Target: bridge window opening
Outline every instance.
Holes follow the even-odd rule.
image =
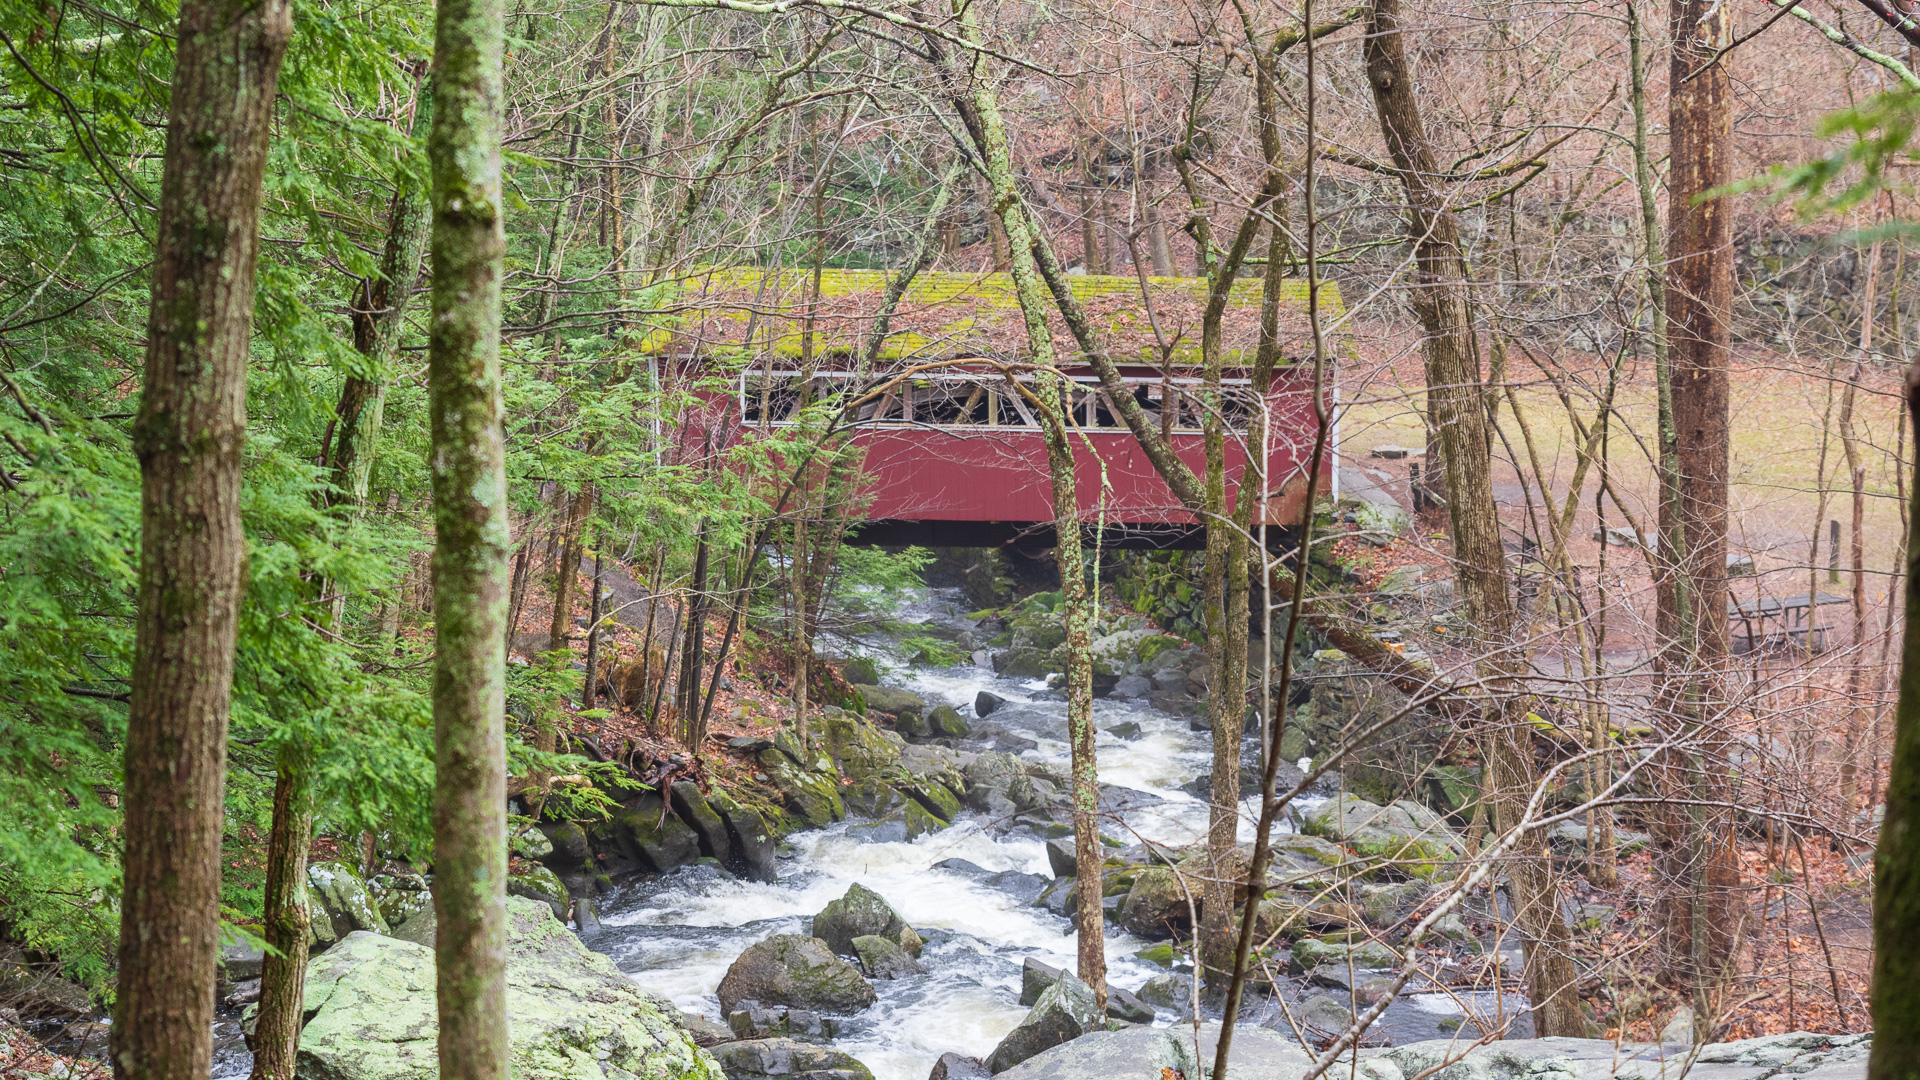
[[[886,383],[884,389],[860,403],[855,423],[862,425],[911,425],[959,428],[1038,430],[1038,421],[1025,397],[999,377],[964,372]],[[744,421],[750,425],[794,423],[809,404],[836,393],[855,392],[850,372],[821,372],[809,381],[798,372],[755,369],[742,373],[738,398]],[[1201,430],[1210,408],[1196,379],[1127,379],[1127,390],[1151,426],[1163,430],[1191,432]],[[1123,430],[1125,425],[1105,390],[1090,377],[1076,378],[1067,399],[1076,423],[1088,429]],[[1246,380],[1226,380],[1218,408],[1231,429],[1244,429],[1256,403]]]

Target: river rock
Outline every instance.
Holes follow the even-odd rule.
[[[1114,686],[1108,697],[1121,700],[1133,700],[1147,697],[1152,690],[1151,682],[1147,678],[1131,675],[1120,678]]]
[[[769,882],[777,880],[776,857],[780,836],[772,819],[761,810],[744,806],[738,802],[724,789],[715,784],[706,802],[726,822],[731,850],[730,870],[756,881]]]
[[[713,857],[725,865],[732,863],[731,841],[725,821],[709,803],[697,784],[690,780],[681,780],[670,787],[673,809],[695,834],[702,855]]]
[[[958,710],[949,705],[942,705],[931,710],[926,719],[930,735],[941,737],[964,738],[969,734],[969,726]]]
[[[873,1073],[863,1064],[845,1052],[792,1039],[776,1038],[728,1042],[715,1047],[710,1052],[729,1080],[873,1080]]]
[[[1077,977],[1028,957],[1023,961],[1021,1005],[1035,1006],[1044,993],[1065,978],[1079,981]],[[1155,1018],[1154,1009],[1134,994],[1111,984],[1108,988],[1107,1015],[1134,1023],[1151,1024]]]
[[[1347,793],[1326,801],[1306,816],[1304,832],[1344,844],[1359,854],[1388,860],[1392,869],[1408,876],[1430,880],[1444,875],[1448,865],[1466,852],[1465,840],[1430,809],[1406,799],[1384,807]]]
[[[564,921],[567,917],[570,902],[566,887],[552,870],[544,866],[536,865],[509,876],[507,883],[507,894],[546,903],[553,911],[556,918]]]
[[[1368,941],[1357,944],[1343,944],[1312,938],[1304,938],[1293,943],[1289,969],[1290,974],[1301,975],[1323,965],[1337,965],[1343,968],[1374,970],[1398,968],[1402,962],[1400,954],[1386,944]]]
[[[1169,1070],[1190,1079],[1205,1076],[1203,1066],[1194,1060],[1193,1033],[1190,1028],[1129,1027],[1117,1031],[1092,1033],[1039,1053],[997,1075],[997,1080],[1112,1080],[1116,1078],[1160,1078]],[[1312,1056],[1279,1032],[1244,1024],[1236,1027],[1229,1057],[1230,1076],[1235,1080],[1296,1080],[1312,1067]],[[1219,1040],[1219,1023],[1203,1024],[1200,1037],[1202,1058],[1209,1069]]]
[[[1498,1080],[1553,1076],[1578,1080],[1658,1080],[1675,1076],[1691,1047],[1678,1052],[1655,1044],[1618,1043],[1600,1039],[1548,1038],[1500,1041],[1481,1047],[1471,1047],[1463,1041],[1445,1039],[1414,1043],[1382,1051],[1363,1067],[1362,1075],[1371,1074],[1371,1080],[1397,1080],[1444,1067],[1446,1074]],[[1872,1035],[1829,1035],[1798,1032],[1703,1046],[1688,1075],[1723,1080],[1758,1080],[1779,1076],[1794,1076],[1800,1080],[1860,1080],[1864,1077]]]
[[[906,713],[921,714],[926,710],[926,701],[919,696],[903,689],[873,685],[859,685],[854,688],[861,693],[869,709],[896,718]]]
[[[904,840],[911,841],[921,836],[937,832],[948,824],[926,808],[920,802],[909,800],[903,808]]]
[[[821,746],[831,758],[833,766],[843,776],[857,781],[870,778],[890,777],[898,773],[904,741],[899,734],[886,731],[851,713],[842,712],[817,717],[814,730]]]
[[[856,1012],[874,1004],[876,993],[855,968],[839,958],[818,938],[795,935],[776,935],[749,947],[735,960],[718,987],[717,995],[723,1011],[730,1012],[742,1000],[754,1000],[769,1004],[840,1013]]]
[[[32,963],[22,949],[10,943],[0,943],[0,1000],[22,1018],[31,1020],[88,1016],[94,1012],[93,1001],[84,987],[61,976],[48,965]]]
[[[996,1075],[1048,1049],[1073,1040],[1104,1025],[1096,1010],[1094,990],[1078,978],[1064,973],[1041,993],[1026,1018],[1003,1038],[986,1060],[987,1069]]]
[[[813,919],[812,934],[834,952],[844,955],[856,955],[852,940],[861,936],[873,935],[898,940],[901,932],[909,927],[885,899],[863,885],[854,883],[841,898],[830,902]]]
[[[310,944],[328,946],[355,931],[369,931],[384,935],[392,932],[364,882],[352,867],[340,861],[325,861],[308,866],[309,894],[315,908],[310,926]]]
[[[844,659],[841,665],[841,673],[848,683],[853,684],[857,687],[876,685],[879,679],[878,667],[872,659],[860,656],[855,656]]]
[[[977,693],[974,705],[974,712],[977,717],[985,718],[1008,703],[1005,698],[987,691],[982,690]]]
[[[1045,847],[1050,869],[1056,878],[1070,878],[1075,876],[1077,864],[1077,850],[1074,840],[1068,836],[1047,840]]]
[[[986,1080],[991,1075],[981,1061],[948,1051],[938,1059],[929,1075],[929,1080]]]
[[[810,827],[823,827],[845,818],[846,811],[840,793],[837,776],[830,771],[811,771],[801,766],[781,750],[773,749],[760,753],[761,767],[781,794],[787,807]]]
[[[1118,920],[1122,927],[1141,936],[1159,938],[1170,936],[1191,922],[1192,909],[1188,902],[1187,890],[1172,869],[1163,867],[1150,867],[1139,872],[1119,909]],[[1198,905],[1200,898],[1196,891],[1193,902]],[[1197,886],[1197,882],[1190,880],[1189,885]]]
[[[897,940],[875,935],[864,935],[853,939],[852,946],[860,960],[862,969],[869,977],[893,980],[911,975],[924,974],[925,969],[904,951]]]
[[[606,957],[588,950],[554,918],[546,904],[510,896],[507,983],[511,1069],[517,1080],[600,1080],[616,1072],[665,1080],[720,1080],[719,1066],[692,1042],[675,1009],[641,989]],[[435,970],[433,950],[411,942],[357,930],[308,965],[303,1006],[308,1019],[300,1037],[297,1074],[340,1080],[415,1080],[437,1074]]]
[[[612,843],[634,869],[660,872],[695,861],[700,855],[699,841],[693,830],[675,814],[666,811],[659,794],[650,792],[616,809],[609,824]]]
[[[1193,977],[1185,972],[1167,972],[1149,979],[1136,994],[1137,998],[1155,1009],[1166,1010],[1180,1017],[1192,1016]]]
[[[1004,677],[1033,679],[1045,677],[1049,673],[1048,652],[1034,646],[1016,645],[993,655],[993,665],[996,672]]]

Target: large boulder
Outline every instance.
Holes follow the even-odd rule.
[[[908,713],[917,715],[923,713],[927,707],[924,698],[903,689],[873,685],[859,685],[854,688],[859,691],[869,710],[897,718]]]
[[[749,947],[735,960],[718,987],[717,994],[723,1012],[730,1012],[739,1002],[747,1000],[825,1012],[848,1013],[865,1009],[876,1001],[875,991],[853,966],[838,957],[818,938],[795,935],[776,935]]]
[[[997,1074],[1000,1080],[1110,1080],[1123,1077],[1150,1080],[1172,1074],[1194,1079],[1206,1075],[1201,1062],[1194,1061],[1194,1035],[1191,1028],[1132,1027],[1110,1032],[1094,1032],[1037,1054]],[[1244,1025],[1236,1027],[1229,1057],[1230,1075],[1236,1080],[1295,1080],[1312,1068],[1312,1055],[1277,1031]],[[1205,1068],[1210,1069],[1219,1037],[1219,1023],[1203,1024],[1199,1040]]]
[[[1050,671],[1047,651],[1034,647],[1017,645],[992,655],[992,663],[995,671],[1004,676],[1014,678],[1041,678],[1046,676]]]
[[[566,887],[558,876],[549,868],[537,864],[510,875],[506,886],[509,895],[527,898],[547,904],[558,919],[565,920],[571,905]]]
[[[1598,1039],[1546,1038],[1502,1041],[1470,1048],[1464,1041],[1445,1039],[1414,1043],[1386,1050],[1363,1064],[1360,1075],[1370,1080],[1395,1080],[1425,1074],[1493,1080],[1612,1080],[1655,1080],[1676,1075],[1692,1050]],[[1832,1035],[1797,1032],[1705,1045],[1691,1063],[1689,1075],[1726,1080],[1761,1080],[1766,1077],[1793,1076],[1810,1080],[1863,1080],[1872,1035]]]
[[[814,771],[803,767],[779,749],[766,749],[758,756],[762,768],[781,795],[787,807],[811,827],[822,827],[843,819],[846,813],[836,774],[829,771]]]
[[[356,931],[368,931],[384,935],[390,933],[390,926],[379,910],[375,899],[358,872],[344,862],[325,861],[308,865],[309,895],[315,909],[310,926],[310,943],[322,946],[329,945]]]
[[[1092,988],[1076,977],[1063,974],[1041,993],[1027,1017],[1003,1038],[986,1060],[988,1071],[998,1074],[1046,1050],[1106,1026],[1098,1011],[1096,999]]]
[[[614,841],[620,851],[638,869],[660,872],[696,861],[701,855],[698,837],[690,827],[676,815],[667,811],[659,795],[650,792],[616,810],[610,823]]]
[[[707,804],[726,822],[731,854],[728,864],[729,869],[753,880],[768,882],[777,880],[776,857],[781,835],[772,814],[739,803],[724,789],[716,784],[707,798]]]
[[[701,853],[719,860],[724,866],[732,861],[731,841],[724,819],[708,802],[698,785],[690,780],[682,780],[671,785],[670,792],[674,810],[695,834]]]
[[[710,1051],[730,1080],[873,1080],[873,1073],[863,1064],[843,1051],[786,1038],[769,1038],[729,1042],[715,1047]]]
[[[1342,794],[1322,804],[1305,817],[1304,832],[1346,845],[1360,855],[1385,860],[1390,869],[1407,876],[1431,880],[1444,875],[1449,865],[1466,852],[1465,839],[1448,827],[1441,817],[1422,805],[1404,799],[1384,807],[1350,794]]]
[[[917,974],[923,974],[924,970],[915,959],[907,954],[896,939],[870,935],[854,938],[852,945],[866,974],[874,978],[895,979]]]
[[[507,1007],[511,1017],[509,1063],[516,1080],[602,1080],[627,1075],[660,1080],[721,1080],[721,1068],[691,1041],[676,1008],[639,988],[606,957],[586,949],[541,903],[517,897],[508,899]],[[303,1006],[308,1019],[301,1034],[296,1074],[331,1080],[428,1080],[438,1074],[434,953],[429,947],[357,930],[308,965]]]
[[[848,683],[863,686],[877,684],[879,676],[878,667],[872,659],[862,656],[853,656],[842,661],[841,672]]]
[[[820,744],[826,751],[841,774],[857,781],[870,778],[891,777],[898,772],[904,740],[896,733],[882,730],[865,719],[845,711],[816,718],[814,729]]]
[[[949,705],[942,705],[933,709],[926,718],[928,733],[933,736],[960,738],[964,738],[971,732],[967,722],[955,708]]]
[[[1190,925],[1193,908],[1189,906],[1188,888],[1194,890],[1193,905],[1199,905],[1199,882],[1190,876],[1185,886],[1170,867],[1149,867],[1135,875],[1132,886],[1120,906],[1118,921],[1126,930],[1145,937],[1167,937]]]
[[[830,902],[812,920],[812,934],[836,953],[844,955],[857,955],[853,943],[855,938],[872,935],[899,941],[901,932],[909,926],[882,896],[855,882],[841,898]]]

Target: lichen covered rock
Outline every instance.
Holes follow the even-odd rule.
[[[309,895],[314,907],[310,928],[310,943],[322,946],[329,945],[356,931],[369,931],[384,935],[390,933],[390,926],[381,914],[373,896],[364,882],[353,868],[342,862],[328,861],[311,864],[308,868]]]
[[[875,992],[855,968],[838,957],[818,938],[795,935],[776,935],[747,948],[734,962],[718,987],[717,996],[723,1011],[731,1011],[739,1002],[748,1000],[826,1012],[849,1013],[865,1009],[876,1001]]]
[[[643,1080],[721,1080],[721,1068],[693,1043],[674,1008],[640,989],[603,956],[586,949],[540,902],[509,897],[508,991],[510,1067],[517,1080],[602,1080],[631,1077]],[[397,939],[356,931],[308,965],[303,1009],[310,1018],[302,1032],[296,1073],[319,1080],[430,1080],[438,1075],[434,956],[429,948]]]
[[[1444,875],[1449,865],[1466,852],[1465,841],[1434,812],[1419,804],[1404,799],[1385,807],[1346,793],[1326,802],[1306,816],[1304,832],[1346,845],[1360,855],[1385,860],[1389,869],[1407,876],[1430,880]]]
[[[855,882],[841,898],[830,902],[813,919],[812,934],[836,953],[855,956],[854,939],[862,936],[873,935],[899,940],[900,934],[908,925],[882,896]]]

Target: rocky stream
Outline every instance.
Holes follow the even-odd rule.
[[[999,1074],[1012,1080],[1199,1077],[1216,1025],[1195,1026],[1190,962],[1175,946],[1191,923],[1180,881],[1204,830],[1211,738],[1189,673],[1199,652],[1122,620],[1102,626],[1103,694],[1094,708],[1105,820],[1110,1021],[1093,1016],[1091,992],[1073,976],[1076,930],[1068,916],[1073,854],[1061,791],[1067,762],[1064,702],[1036,661],[1049,643],[1015,631],[1011,648],[978,650],[956,667],[912,663],[899,641],[937,638],[971,650],[983,634],[956,593],[932,589],[904,616],[914,632],[889,642],[838,642],[869,708],[897,731],[824,709],[820,747],[764,738],[752,746],[804,828],[755,832],[756,818],[724,796],[674,788],[677,810],[651,796],[599,831],[551,829],[539,852],[549,869],[516,881],[511,969],[516,1074],[525,1077],[948,1080]],[[1413,802],[1383,807],[1328,789],[1299,799],[1277,845],[1276,893],[1259,911],[1281,942],[1244,1012],[1235,1057],[1247,1077],[1297,1078],[1309,1068],[1310,1052],[1378,997],[1412,918],[1463,846],[1441,817]],[[1519,950],[1503,933],[1502,893],[1476,896],[1422,954],[1421,975],[1391,1004],[1349,1066],[1372,1080],[1401,1080],[1438,1061],[1435,1039],[1465,1052],[1482,1037],[1506,1040],[1472,1052],[1457,1080],[1527,1076],[1676,1075],[1691,1046],[1618,1047],[1590,1040],[1533,1040],[1516,983]],[[338,939],[310,967],[301,1075],[347,1080],[432,1076],[431,912],[377,879],[361,901],[395,913],[393,920],[323,895]],[[1864,1068],[1865,1037],[1792,1036],[1705,1048],[1691,1075],[1746,1080],[1800,1073],[1850,1080]],[[244,981],[220,1035],[215,1077],[245,1076]]]

